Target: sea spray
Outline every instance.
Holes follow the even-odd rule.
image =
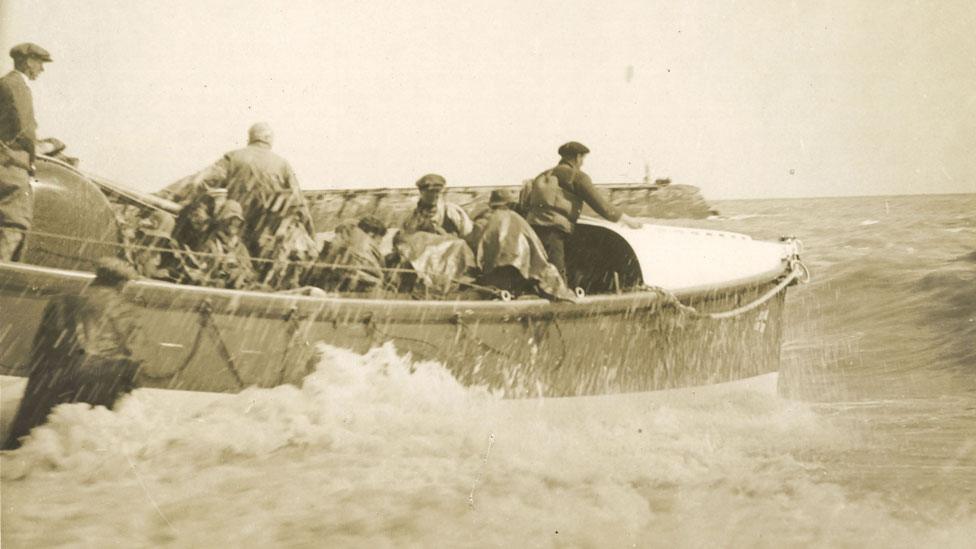
[[[19,502],[5,513],[5,529],[17,543],[42,544],[53,539],[52,528],[135,545],[171,541],[186,546],[229,542],[247,547],[274,544],[372,545],[385,543],[472,546],[521,544],[527,540],[583,546],[667,544],[665,540],[754,541],[760,527],[780,541],[829,536],[824,521],[850,529],[881,511],[875,502],[850,502],[839,486],[817,482],[818,468],[795,457],[804,447],[843,444],[845,439],[804,405],[757,391],[696,389],[683,400],[653,394],[540,400],[505,401],[482,389],[461,387],[438,363],[412,361],[389,345],[361,354],[323,346],[323,360],[302,386],[247,390],[234,396],[137,390],[114,411],[80,405],[59,406],[47,425],[35,430],[22,449],[4,457],[5,495]],[[113,514],[113,520],[78,519],[82,507]],[[7,464],[13,461],[30,464],[9,477]],[[56,500],[24,496],[56,490]],[[43,527],[32,521],[40,512],[46,517]],[[849,510],[842,517],[827,510],[842,507]],[[716,521],[726,534],[716,538]],[[119,529],[130,537],[113,538]]]

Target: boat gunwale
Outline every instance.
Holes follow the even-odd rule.
[[[667,294],[654,288],[623,293],[586,296],[575,302],[553,302],[540,298],[508,301],[492,300],[427,300],[363,298],[332,294],[314,296],[185,285],[162,281],[142,279],[128,283],[125,291],[137,304],[147,307],[192,310],[209,301],[213,310],[221,314],[274,317],[297,315],[305,319],[335,320],[381,314],[384,322],[422,318],[427,322],[457,322],[459,318],[470,317],[480,320],[551,317],[572,318],[602,314],[633,314],[636,310],[659,307]],[[0,273],[4,273],[3,280],[10,281],[10,273],[21,280],[21,286],[52,295],[64,290],[66,284],[90,282],[95,276],[88,272],[6,262],[0,262]],[[783,269],[760,274],[724,285],[711,285],[682,290],[671,294],[683,302],[734,294],[772,282],[786,274],[787,266],[784,261]],[[32,278],[45,280],[39,285],[31,282]]]

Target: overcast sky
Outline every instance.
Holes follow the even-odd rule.
[[[4,50],[25,40],[47,47],[55,60],[33,87],[40,135],[62,138],[87,169],[143,190],[153,190],[205,166],[246,141],[246,128],[257,120],[271,123],[277,134],[276,149],[292,162],[305,188],[409,185],[427,171],[444,174],[450,184],[514,184],[554,164],[559,143],[577,139],[593,149],[585,168],[597,182],[641,180],[647,162],[652,176],[700,186],[707,198],[774,197],[976,192],[976,3],[968,0],[911,3],[870,1],[804,2],[759,1],[683,3],[646,0],[595,2],[571,1],[411,2],[190,0],[182,1],[0,1],[0,45]]]

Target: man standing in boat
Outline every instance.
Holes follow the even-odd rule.
[[[537,233],[545,248],[549,260],[568,282],[565,259],[565,241],[574,229],[584,203],[590,206],[597,214],[610,221],[618,222],[632,229],[641,228],[641,222],[618,210],[592,182],[589,176],[581,170],[585,157],[591,151],[581,143],[571,141],[559,147],[558,152],[560,159],[558,164],[525,184],[520,195],[520,208],[527,221]]]
[[[187,202],[197,195],[214,188],[227,188],[227,199],[238,202],[242,207],[245,220],[241,235],[252,257],[271,258],[276,250],[266,249],[272,243],[261,239],[262,235],[274,234],[289,213],[297,208],[309,238],[314,238],[314,231],[307,203],[302,193],[296,176],[289,162],[272,151],[274,133],[267,123],[257,123],[248,128],[248,146],[227,153],[213,165],[198,174],[187,184],[184,180],[167,189],[166,193],[174,200],[186,199]],[[259,269],[261,276],[264,270],[261,265]]]
[[[468,215],[460,206],[444,201],[443,192],[447,182],[443,176],[436,174],[426,174],[416,182],[420,195],[417,206],[408,218],[404,221],[402,228],[405,233],[426,232],[451,235],[464,238],[472,231],[473,223]]]
[[[33,174],[36,151],[36,121],[34,115],[32,95],[29,82],[37,79],[44,69],[43,64],[52,61],[50,54],[44,49],[32,43],[24,43],[13,47],[9,52],[14,62],[14,70],[0,78],[0,261],[18,261],[25,232],[31,228],[33,219],[33,195],[30,184],[30,178]]]

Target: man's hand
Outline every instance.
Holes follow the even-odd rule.
[[[65,144],[56,138],[51,137],[38,140],[36,144],[36,150],[37,154],[41,154],[49,156],[52,156],[61,152],[66,148]]]
[[[643,227],[643,223],[640,221],[626,214],[622,214],[620,220],[619,218],[619,223],[630,229],[639,229]]]

